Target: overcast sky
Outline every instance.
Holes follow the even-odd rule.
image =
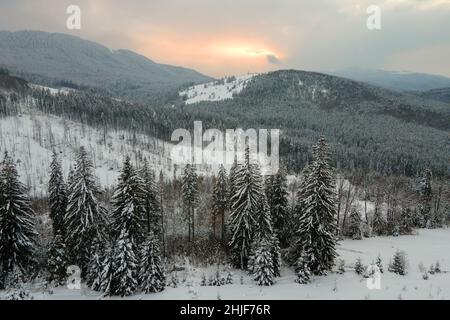
[[[424,72],[450,76],[450,0],[278,0],[53,0],[0,0],[0,29],[12,31],[26,29],[67,33],[103,44],[113,49],[125,48],[138,52],[158,62],[190,67],[212,76],[219,76],[290,68],[320,71],[329,71],[354,66],[359,67]],[[66,27],[66,7],[72,3],[81,7],[81,30],[70,31]],[[373,3],[381,7],[381,30],[369,31],[366,26],[367,7]]]

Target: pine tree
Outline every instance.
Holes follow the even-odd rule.
[[[124,230],[132,243],[140,243],[143,241],[145,232],[145,213],[143,203],[144,195],[143,182],[130,163],[130,158],[126,157],[123,166],[122,171],[119,177],[119,182],[112,198],[112,204],[114,209],[112,213],[112,220],[111,231],[114,238],[117,238]],[[133,248],[135,254],[137,249]]]
[[[54,150],[52,157],[52,161],[50,167],[50,177],[48,185],[49,202],[50,212],[50,218],[52,219],[53,229],[54,234],[60,234],[64,239],[65,233],[64,217],[66,212],[67,206],[67,189],[65,184],[60,162],[59,161],[56,153]]]
[[[283,169],[280,169],[277,174],[270,176],[266,179],[266,194],[271,214],[271,217],[274,231],[280,241],[281,246],[287,247],[289,243],[289,233],[288,224],[289,218],[288,197],[287,182],[286,175]]]
[[[162,215],[160,203],[160,196],[154,172],[150,169],[147,161],[145,158],[144,164],[140,172],[143,181],[144,201],[145,218],[147,233],[152,232],[156,237],[161,238],[162,236]]]
[[[134,250],[135,244],[124,228],[121,232],[116,244],[114,252],[114,259],[113,263],[114,269],[111,284],[111,294],[123,297],[131,295],[136,291],[138,284],[137,277],[138,279],[138,262]]]
[[[228,179],[226,171],[223,165],[221,165],[218,174],[217,178],[215,182],[212,198],[213,206],[213,217],[214,221],[213,226],[215,236],[215,232],[216,220],[218,216],[221,223],[221,237],[222,241],[225,241],[225,213],[229,210],[230,204],[229,200]]]
[[[231,271],[228,271],[226,279],[225,284],[229,285],[233,284],[233,275]]]
[[[5,287],[7,290],[5,296],[2,298],[5,300],[17,301],[22,300],[30,300],[34,299],[30,296],[30,292],[25,288],[24,283],[24,276],[20,268],[15,265],[5,280],[6,284]]]
[[[90,252],[91,252],[91,256],[88,267],[87,284],[92,290],[97,291],[101,291],[102,284],[101,277],[102,271],[104,267],[103,265],[105,258],[105,248],[104,243],[100,240],[96,238],[93,242]]]
[[[203,272],[202,276],[200,286],[207,286],[208,283],[207,282],[206,276]]]
[[[375,211],[372,222],[372,230],[375,235],[379,236],[384,235],[386,234],[387,224],[386,220],[384,218],[380,209],[381,208],[377,208]]]
[[[86,273],[90,257],[90,246],[95,238],[104,239],[105,237],[107,222],[107,214],[106,210],[99,201],[101,194],[94,175],[92,162],[88,157],[87,153],[83,147],[81,147],[77,157],[72,177],[70,179],[69,193],[67,211],[65,216],[67,236],[66,244],[69,250],[69,254],[73,257],[74,261],[82,270],[82,274]]]
[[[188,236],[190,242],[192,243],[195,238],[195,211],[199,200],[198,177],[196,173],[193,165],[187,164],[184,169],[182,180],[183,207],[188,223],[188,227],[189,231]]]
[[[281,249],[279,243],[278,237],[274,234],[273,233],[270,243],[271,243],[270,248],[271,253],[272,257],[272,264],[275,278],[276,277],[280,277],[281,275]]]
[[[411,234],[414,222],[413,221],[413,213],[411,209],[409,208],[403,208],[401,215],[400,230],[401,234]]]
[[[36,244],[37,233],[35,227],[35,214],[31,207],[30,201],[26,194],[26,189],[19,179],[15,164],[6,151],[4,159],[1,164],[0,173],[0,272],[0,289],[4,287],[4,283],[8,275],[14,268],[18,268],[22,272],[26,273],[35,262],[34,255]]]
[[[391,268],[391,272],[401,275],[406,275],[407,273],[407,263],[406,256],[405,252],[397,250],[395,254],[394,255],[392,264]]]
[[[379,269],[381,274],[382,273],[384,272],[384,270],[381,257],[379,254],[376,261],[376,265]]]
[[[427,169],[424,172],[421,180],[419,186],[420,196],[419,211],[422,218],[423,223],[422,227],[428,227],[428,228],[432,227],[432,218],[431,214],[432,200],[433,195],[432,192],[432,175],[431,170]]]
[[[345,272],[345,261],[343,259],[339,259],[338,264],[338,271],[336,271],[340,274],[344,274]]]
[[[297,259],[295,266],[295,270],[297,277],[298,278],[294,281],[300,284],[305,284],[309,283],[311,274],[309,267],[308,257],[304,254]]]
[[[365,268],[360,257],[356,260],[356,262],[354,267],[356,274],[361,275],[365,272]]]
[[[97,276],[92,283],[92,287],[94,290],[104,292],[104,295],[108,296],[113,294],[113,290],[115,269],[115,247],[111,244],[105,248],[103,252],[101,251],[99,252],[100,256],[102,262],[99,271],[96,276]]]
[[[140,260],[140,283],[143,290],[146,294],[154,292],[159,292],[164,290],[165,286],[166,279],[163,262],[160,255],[158,240],[151,232],[143,244],[141,249]]]
[[[356,208],[357,207],[352,207],[349,218],[349,224],[347,233],[349,237],[354,240],[362,240],[362,220],[359,213]]]
[[[434,273],[439,273],[443,272],[441,270],[439,261],[437,261],[435,265],[434,271],[436,272]]]
[[[254,255],[254,262],[253,266],[252,271],[253,278],[257,285],[262,286],[269,286],[274,284],[275,275],[273,268],[273,258],[270,247],[270,242],[264,239],[260,243]]]
[[[306,179],[304,188],[301,192],[300,204],[298,206],[299,212],[295,214],[299,219],[298,224],[296,247],[298,252],[302,254],[307,254],[310,271],[314,274],[319,275],[324,274],[333,267],[336,254],[335,248],[336,242],[336,232],[337,228],[335,219],[337,214],[336,198],[332,170],[329,164],[328,147],[323,137],[321,137],[318,143],[313,149],[313,156],[314,160],[308,169],[309,173]]]
[[[234,265],[242,269],[247,269],[252,244],[255,239],[261,239],[262,233],[266,237],[267,228],[271,229],[270,222],[270,213],[264,191],[262,177],[259,170],[259,166],[250,160],[249,148],[247,146],[245,154],[245,159],[244,163],[239,165],[235,174],[235,179],[232,183],[235,189],[235,194],[231,195],[231,200],[232,204],[229,218],[230,240],[229,245],[231,253],[231,258]]]
[[[57,234],[54,238],[49,250],[47,259],[47,263],[48,275],[47,281],[55,283],[57,285],[61,285],[65,283],[67,276],[67,268],[69,265],[67,254],[66,246],[63,239],[61,235]]]

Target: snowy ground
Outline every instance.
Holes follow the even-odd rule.
[[[259,287],[253,284],[251,279],[243,273],[234,270],[234,284],[217,287],[203,287],[199,285],[202,273],[205,273],[207,277],[215,272],[215,266],[208,269],[194,268],[178,272],[179,280],[186,278],[186,283],[180,283],[177,288],[168,288],[159,294],[141,295],[136,295],[127,299],[215,299],[219,297],[224,300],[231,299],[376,299],[450,299],[450,229],[441,229],[437,230],[419,230],[417,235],[394,237],[379,237],[367,239],[361,241],[345,240],[340,243],[338,249],[341,258],[346,261],[346,273],[342,275],[334,273],[321,277],[314,277],[311,283],[306,285],[301,285],[294,283],[295,275],[289,268],[283,268],[282,277],[278,279],[276,284],[270,287]],[[362,258],[364,264],[368,264],[377,258],[379,253],[382,257],[385,270],[381,277],[381,290],[369,290],[363,277],[356,275],[352,269],[353,264],[358,257]],[[32,292],[35,299],[101,299],[101,295],[86,289],[78,290],[69,290],[65,288],[56,288],[53,294],[45,294],[39,291]],[[401,276],[387,272],[387,264],[397,249],[403,250],[408,254],[409,270],[407,276]],[[419,265],[421,264],[428,269],[431,264],[435,264],[438,259],[443,273],[431,275],[429,280],[423,280]],[[240,284],[240,275],[244,275],[244,285]]]
[[[256,74],[246,74],[248,75],[236,76],[236,80],[229,81],[225,80],[223,84],[217,82],[217,81],[199,85],[193,86],[179,93],[180,96],[186,96],[187,98],[185,101],[186,104],[191,104],[203,101],[220,101],[228,99],[232,99],[234,94],[238,94],[244,89],[247,84]]]

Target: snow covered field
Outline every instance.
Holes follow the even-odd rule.
[[[220,101],[228,99],[232,99],[234,94],[238,94],[244,89],[247,84],[256,74],[248,74],[246,75],[238,76],[234,79],[230,80],[225,79],[223,83],[217,81],[190,87],[186,90],[180,92],[179,95],[182,96],[186,96],[185,104],[192,104],[197,103],[203,101]]]
[[[376,237],[359,241],[355,240],[346,240],[339,243],[338,250],[341,259],[346,260],[346,272],[342,275],[333,273],[320,277],[313,277],[312,282],[306,285],[300,285],[294,282],[295,278],[294,272],[288,268],[283,268],[282,277],[277,279],[277,283],[270,287],[257,287],[246,274],[233,269],[234,284],[217,287],[208,286],[202,287],[200,283],[202,274],[209,275],[215,273],[216,267],[212,265],[209,269],[197,268],[185,268],[189,271],[178,271],[178,276],[180,283],[177,288],[168,287],[165,291],[156,294],[132,296],[126,299],[218,299],[267,299],[438,299],[450,299],[450,229],[427,230],[422,228],[417,235],[394,237]],[[363,277],[355,274],[352,268],[356,259],[360,256],[365,266],[375,260],[380,253],[383,260],[384,272],[381,276],[381,290],[369,290]],[[34,290],[32,294],[35,299],[103,299],[100,294],[86,289],[78,290],[69,290],[65,288],[56,288],[53,294],[43,293],[39,290]],[[404,276],[397,275],[387,271],[388,262],[397,249],[404,250],[407,255],[409,267],[408,274]],[[421,264],[427,269],[439,259],[442,273],[429,276],[429,280],[423,280],[419,265]],[[241,274],[244,278],[244,284],[240,285]],[[185,277],[186,283],[181,282]]]

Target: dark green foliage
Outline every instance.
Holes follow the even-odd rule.
[[[390,271],[397,274],[402,275],[406,275],[407,273],[407,261],[405,252],[397,250],[395,254],[394,255],[392,263],[390,267]]]
[[[5,152],[4,160],[0,165],[0,273],[0,290],[4,285],[4,283],[9,273],[16,269],[26,274],[35,263],[34,255],[36,246],[36,240],[37,234],[36,229],[35,214],[31,207],[30,201],[26,194],[26,190],[23,184],[19,180],[19,176],[13,159]]]
[[[269,286],[274,284],[275,280],[275,275],[273,265],[273,258],[270,247],[271,243],[266,240],[262,240],[259,244],[254,254],[252,270],[252,274],[253,278],[257,285],[262,286]]]
[[[189,234],[188,232],[189,240],[191,243],[194,241],[195,235],[195,211],[198,204],[199,197],[198,178],[194,165],[188,164],[184,167],[182,186],[183,204],[183,208],[188,224]]]
[[[139,274],[139,279],[140,285],[145,293],[159,292],[164,290],[165,286],[166,278],[164,269],[164,265],[161,257],[159,248],[158,239],[151,232],[141,247],[140,257]]]
[[[65,283],[67,278],[67,268],[69,264],[66,246],[63,238],[61,235],[57,234],[54,238],[51,244],[47,259],[47,264],[48,276],[47,281],[52,282],[57,285],[61,285]]]
[[[56,151],[54,151],[52,157],[52,161],[50,167],[50,177],[48,185],[49,202],[50,212],[50,218],[52,219],[53,229],[54,235],[58,234],[65,238],[65,230],[64,217],[67,207],[67,189],[65,184],[60,162],[57,155]]]

